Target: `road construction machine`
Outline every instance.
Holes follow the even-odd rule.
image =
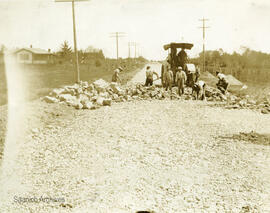
[[[168,51],[168,56],[166,60],[167,60],[170,66],[170,68],[173,72],[173,85],[175,85],[176,84],[175,79],[177,69],[180,67],[186,72],[187,78],[187,83],[186,81],[187,86],[192,86],[194,83],[196,76],[196,68],[194,64],[190,63],[188,63],[189,59],[185,51],[185,49],[191,50],[193,46],[193,44],[189,43],[171,43],[163,46],[164,50]],[[165,84],[164,79],[164,72],[165,68],[163,64],[162,66],[161,75],[162,85],[164,85]],[[177,51],[180,49],[181,47],[181,51]]]

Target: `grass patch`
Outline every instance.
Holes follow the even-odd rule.
[[[75,77],[74,66],[71,64],[68,63],[64,64],[38,65],[22,65],[21,68],[27,80],[28,92],[28,99],[33,100],[46,95],[50,93],[52,89],[61,87],[65,85],[70,85],[75,83]],[[111,81],[113,71],[119,64],[116,60],[108,59],[104,59],[97,67],[95,62],[86,64],[81,64],[80,67],[81,81],[87,81],[90,83],[96,80],[101,78],[107,81]],[[7,86],[6,82],[4,65],[0,65],[0,160],[2,157],[6,130],[7,116],[7,110],[6,106],[1,106],[7,104]],[[127,82],[144,66],[145,62],[132,59],[122,59],[120,63],[124,70],[120,75],[123,85]],[[60,121],[60,119],[55,119],[58,117],[52,117],[54,112],[58,112],[60,110],[58,108],[54,109],[46,109],[43,114],[47,116],[38,119],[44,122]],[[40,108],[41,111],[45,109]],[[34,115],[35,118],[38,115]],[[68,110],[65,111],[69,112]]]
[[[27,96],[29,100],[33,100],[46,95],[54,88],[58,88],[66,85],[70,85],[75,83],[75,71],[73,64],[67,63],[62,64],[36,65],[21,65],[20,67],[27,81],[28,92]],[[135,59],[122,59],[119,63],[115,60],[111,59],[103,59],[97,67],[95,61],[85,64],[80,64],[80,79],[83,81],[87,81],[90,83],[98,79],[102,78],[107,81],[111,81],[112,71],[120,64],[124,69],[124,73],[123,71],[120,75],[124,84],[131,79],[135,74],[138,70],[136,69],[144,67],[145,61],[139,61]],[[0,105],[3,105],[7,103],[7,87],[5,77],[5,70],[3,64],[0,68]]]

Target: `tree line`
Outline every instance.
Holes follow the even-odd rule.
[[[90,46],[84,50],[79,50],[78,53],[79,62],[82,63],[89,63],[95,61],[93,62],[97,65],[95,66],[100,66],[100,60],[104,60],[105,58],[102,50],[96,49]],[[75,59],[74,58],[73,51],[71,47],[67,41],[64,41],[61,45],[59,51],[58,50],[55,54],[57,59],[60,63],[71,62]]]
[[[213,74],[217,71],[221,71],[226,74],[230,74],[234,76],[240,80],[246,82],[270,82],[270,54],[252,50],[246,47],[241,47],[241,53],[234,52],[231,54],[225,52],[221,49],[212,51],[205,51],[205,60],[206,70]],[[198,64],[202,67],[203,61],[203,53],[200,53],[198,57],[191,60],[193,63]]]

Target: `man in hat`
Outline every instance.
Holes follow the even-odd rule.
[[[216,74],[218,78],[218,83],[216,85],[219,90],[224,94],[226,93],[227,89],[229,84],[226,78],[226,76],[218,71],[217,70]]]
[[[186,80],[187,82],[187,77],[185,72],[183,71],[182,67],[178,67],[176,74],[175,80],[176,84],[178,87],[178,93],[180,97],[183,93],[184,95],[184,87]]]
[[[153,75],[156,75],[158,80],[159,78],[158,74],[154,71],[152,70],[150,66],[147,66],[146,69],[146,79],[145,86],[150,86],[148,85],[152,86],[153,84]]]
[[[171,62],[170,59],[171,61],[170,54],[166,59],[164,63],[162,64],[161,73],[161,82],[163,87],[167,86],[166,85],[166,82],[165,73],[167,73],[167,70],[168,72],[171,66],[170,63]]]
[[[117,82],[118,80],[121,84],[121,80],[119,76],[120,72],[124,71],[123,70],[123,68],[119,66],[118,68],[113,71],[112,82]]]
[[[173,76],[173,72],[170,65],[169,65],[165,71],[164,74],[164,83],[165,81],[164,85],[166,89],[167,92],[168,88],[172,91],[173,79],[174,79]]]

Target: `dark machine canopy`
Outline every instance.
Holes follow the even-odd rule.
[[[177,48],[175,49],[179,48],[188,49],[190,50],[193,46],[193,44],[189,43],[169,43],[171,44],[167,44],[163,46],[164,50],[168,50],[170,48]]]

